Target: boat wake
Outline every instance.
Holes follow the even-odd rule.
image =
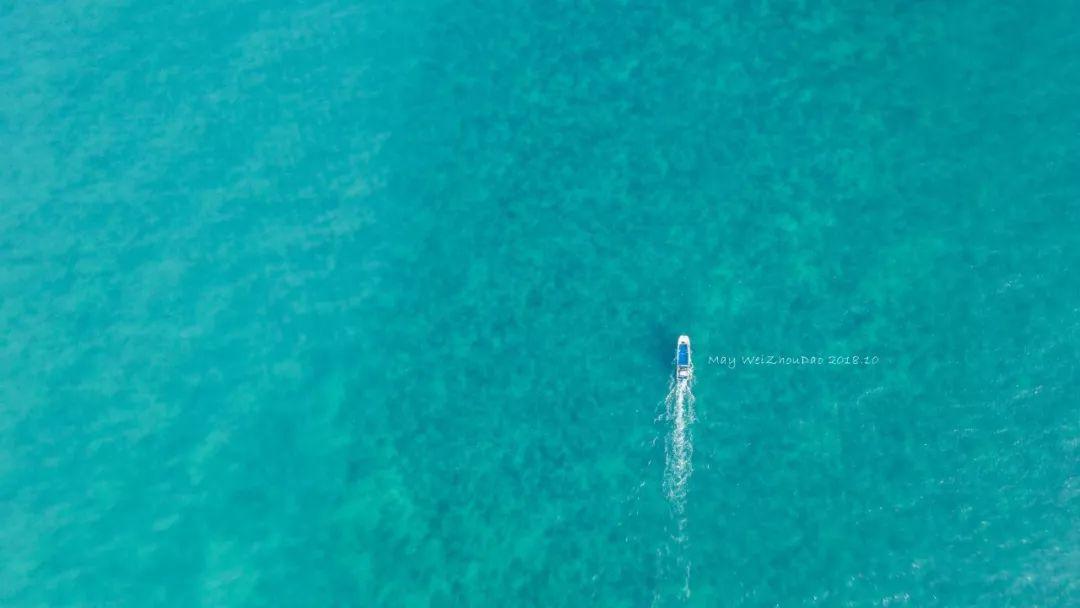
[[[664,402],[665,406],[665,419],[669,426],[665,448],[665,456],[664,491],[674,514],[684,523],[687,487],[692,470],[693,441],[690,427],[695,419],[694,405],[695,401],[690,379],[673,379]],[[680,536],[684,533],[684,526],[680,524]]]
[[[666,547],[660,551],[661,569],[681,578],[681,588],[668,590],[673,595],[677,595],[682,601],[690,597],[690,562],[686,554],[688,541],[686,512],[688,484],[693,468],[692,462],[693,446],[691,427],[695,419],[695,400],[692,390],[692,378],[672,378],[664,404],[664,410],[660,417],[666,426],[665,449],[665,467],[662,487],[669,505],[672,518],[671,535]]]

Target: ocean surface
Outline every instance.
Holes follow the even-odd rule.
[[[1080,605],[1080,11],[1076,2],[657,2],[651,1],[151,2],[51,0],[0,3],[0,607],[291,606],[340,607],[691,606],[714,607],[1067,607]],[[671,384],[675,338],[691,335],[697,374],[689,386]]]

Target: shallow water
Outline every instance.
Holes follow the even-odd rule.
[[[1066,606],[1080,603],[1080,377],[1074,368],[1080,349],[1080,43],[1070,3],[747,4],[425,2],[396,3],[17,3],[0,8],[0,559],[0,604],[7,606]],[[691,470],[679,510],[665,491],[666,446],[673,429],[664,405],[676,335],[692,335],[697,365]],[[743,357],[824,357],[824,364],[754,364]]]

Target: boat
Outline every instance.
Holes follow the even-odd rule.
[[[678,338],[675,364],[676,376],[679,379],[691,379],[693,372],[693,368],[691,356],[690,341],[688,335],[682,335]]]

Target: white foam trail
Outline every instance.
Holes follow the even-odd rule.
[[[693,446],[691,426],[695,419],[695,401],[690,380],[672,380],[665,402],[666,421],[670,424],[665,447],[666,463],[664,481],[665,492],[675,514],[682,520],[685,513],[687,489],[692,470],[692,462]]]
[[[673,546],[669,548],[671,555],[675,560],[675,568],[683,574],[682,599],[688,599],[690,595],[690,579],[691,565],[685,556],[685,546],[688,542],[686,509],[688,486],[692,471],[693,440],[691,427],[696,418],[695,409],[695,398],[692,391],[692,379],[672,379],[665,401],[664,417],[668,427],[665,444],[665,468],[663,486],[674,520]]]

